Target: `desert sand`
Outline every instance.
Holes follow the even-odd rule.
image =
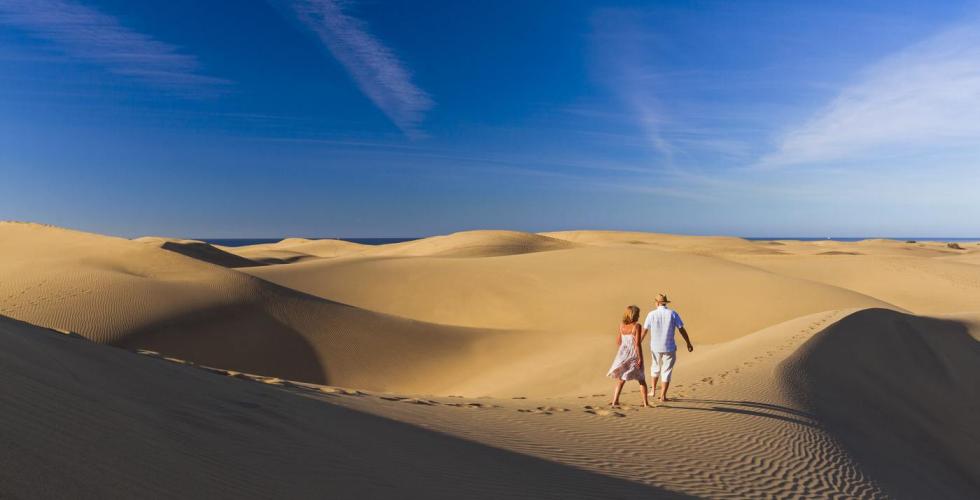
[[[980,488],[980,245],[870,240],[856,243],[775,241],[598,231],[543,233],[474,231],[374,247],[335,240],[288,239],[275,244],[233,248],[169,237],[118,238],[41,225],[0,222],[0,367],[3,395],[0,497],[325,497],[633,498],[662,496],[976,498]],[[603,376],[615,352],[616,324],[625,305],[638,304],[645,314],[659,292],[667,292],[684,319],[697,349],[679,353],[671,401],[640,409],[636,383],[628,384],[620,408],[607,407],[612,382]]]

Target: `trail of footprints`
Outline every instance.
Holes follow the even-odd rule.
[[[305,383],[194,364],[193,362],[166,356],[154,351],[137,349],[136,354],[153,357],[174,363],[192,366],[220,375],[293,389],[305,390],[333,396],[372,396],[385,401],[426,406],[445,406],[469,409],[490,409],[503,408],[499,405],[477,402],[442,402],[435,400],[387,393],[375,394],[353,389]],[[776,348],[743,363],[739,366],[714,376],[709,376],[688,385],[680,384],[675,385],[677,397],[681,398],[685,397],[685,388],[693,393],[703,386],[712,386],[723,383],[733,376],[741,372],[743,368],[749,368],[785,350],[798,346],[801,340],[812,335],[840,312],[834,311],[813,323]],[[616,406],[602,407],[590,405],[581,406],[583,412],[594,416],[619,418],[626,417],[628,412],[638,411],[643,407],[626,404]],[[550,406],[539,406],[530,408],[516,408],[517,412],[536,415],[550,415],[573,411],[569,408]],[[578,396],[579,399],[605,397],[606,393]],[[527,400],[525,396],[513,396],[511,400]],[[447,398],[463,398],[451,395]]]
[[[877,497],[880,493],[818,429],[797,426],[790,430],[777,428],[772,432],[759,432],[761,419],[742,419],[728,432],[733,436],[736,452],[694,457],[681,472],[668,466],[658,468],[643,464],[639,450],[624,449],[624,457],[635,459],[612,463],[580,450],[549,449],[548,453],[578,466],[591,467],[617,477],[639,478],[644,483],[659,484],[670,478],[665,484],[678,491],[691,491],[704,496],[725,497]],[[222,375],[295,389],[313,391],[330,396],[376,398],[384,404],[403,404],[509,411],[538,416],[582,414],[569,408],[553,406],[516,407],[484,403],[457,396],[439,397],[440,401],[385,393],[371,393],[338,387],[314,385],[220,369],[198,366],[202,369]],[[624,419],[619,425],[631,430],[644,425],[643,419],[625,419],[629,414],[642,410],[639,406],[624,404],[617,407],[585,405],[580,410],[594,418]],[[804,328],[776,348],[764,352],[759,358],[766,359],[781,351],[793,348],[827,323],[835,314],[831,314]],[[720,384],[732,379],[760,360],[751,360],[740,366],[689,385],[691,392],[698,386]],[[544,430],[533,426],[534,432],[557,432],[571,439],[584,438],[579,433],[606,427],[597,425],[583,427],[545,426]],[[711,427],[685,437],[692,447],[710,449],[717,437]],[[137,351],[141,354],[193,366],[192,363],[165,357],[152,351]],[[546,446],[536,445],[523,450],[533,455],[540,453]],[[818,479],[812,471],[830,470],[829,477]],[[578,398],[605,398],[607,394],[590,394]],[[511,399],[519,406],[527,398],[518,396]]]
[[[762,354],[753,357],[751,360],[742,362],[740,366],[734,368],[728,371],[723,372],[715,376],[708,376],[687,386],[691,392],[697,392],[698,388],[705,386],[714,386],[716,382],[720,385],[731,375],[738,374],[743,369],[747,369],[761,363],[779,353],[798,347],[801,340],[808,338],[821,330],[833,318],[839,315],[841,311],[832,311],[808,326],[804,328],[781,344],[772,349],[767,350]],[[678,397],[685,397],[682,391],[677,392]],[[685,386],[678,384],[674,388],[679,389]]]
[[[428,406],[445,406],[468,409],[492,409],[501,408],[500,405],[471,401],[463,402],[443,402],[435,400],[387,393],[375,394],[353,389],[331,386],[326,386],[292,381],[275,377],[270,377],[194,364],[193,362],[166,356],[152,350],[137,349],[135,353],[174,363],[198,368],[215,374],[282,387],[317,392],[332,396],[352,396],[356,397],[373,396],[385,401]],[[582,408],[585,413],[603,417],[626,417],[625,411],[635,411],[640,408],[629,405],[622,405],[617,407],[603,408],[585,404]],[[570,408],[551,406],[539,406],[531,408],[517,408],[516,412],[539,415],[550,415],[571,412]],[[517,396],[511,399],[523,400],[527,397]],[[592,397],[604,397],[606,394],[593,394]],[[447,398],[462,398],[462,396],[451,396]]]

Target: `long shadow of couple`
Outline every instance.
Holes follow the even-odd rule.
[[[774,419],[815,428],[820,426],[815,415],[797,409],[770,403],[747,401],[704,399],[680,398],[672,398],[668,401],[660,404],[657,408],[716,412],[754,416]],[[705,406],[690,406],[690,404],[696,404]]]

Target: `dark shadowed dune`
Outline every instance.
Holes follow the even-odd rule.
[[[975,498],[980,489],[980,350],[978,318],[970,317],[961,320],[919,317],[884,309],[868,309],[850,315],[814,337],[784,363],[782,372],[797,398],[821,419],[855,458],[890,495],[896,498]]]
[[[0,496],[6,498],[458,498],[628,498],[681,497],[662,490],[499,449],[349,409],[254,382],[219,376],[198,369],[140,355],[0,317],[0,398],[4,402],[0,419]]]

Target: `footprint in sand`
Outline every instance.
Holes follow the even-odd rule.
[[[540,407],[532,409],[519,409],[516,411],[523,413],[527,413],[547,415],[551,415],[553,413],[550,411],[544,410]]]
[[[606,417],[623,417],[627,416],[623,413],[611,410],[603,409],[590,409],[585,411],[587,413],[594,414],[594,415]]]
[[[319,387],[320,392],[326,394],[337,395],[358,396],[362,396],[366,394],[362,392],[357,390],[326,386]]]
[[[542,407],[537,407],[537,410],[543,411],[554,412],[566,412],[570,410],[566,408],[565,408],[549,406],[540,406]]]
[[[462,408],[477,409],[483,409],[496,408],[500,406],[495,405],[491,405],[480,403],[474,403],[449,403],[446,405],[450,406]]]
[[[418,398],[407,398],[405,399],[401,399],[400,402],[421,405],[432,406],[439,405],[440,403],[430,400]]]
[[[638,405],[623,404],[616,408],[622,411],[641,411],[643,407]]]

